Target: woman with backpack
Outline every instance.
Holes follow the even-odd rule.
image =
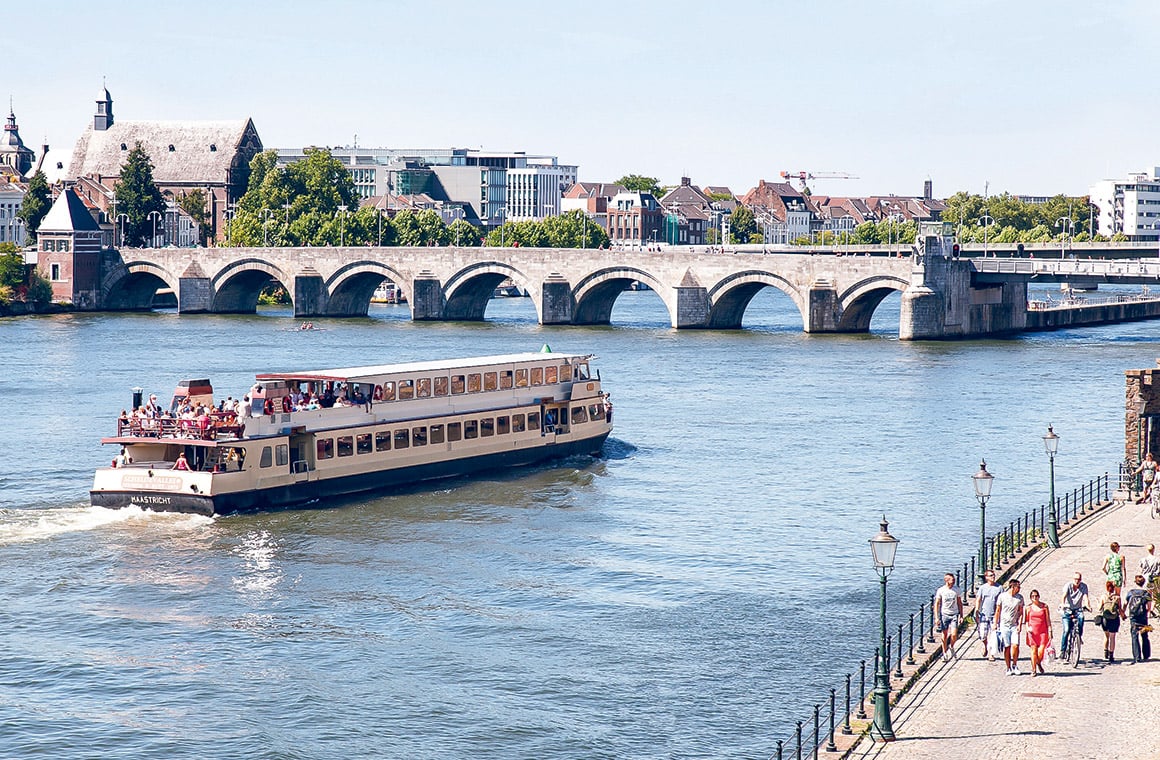
[[[1133,661],[1138,663],[1150,659],[1150,642],[1147,633],[1152,629],[1148,624],[1148,619],[1151,608],[1151,597],[1145,586],[1145,575],[1139,574],[1134,577],[1135,587],[1128,591],[1126,595],[1126,604],[1132,640],[1132,649]]]
[[[1119,630],[1121,620],[1126,617],[1120,595],[1112,580],[1107,580],[1106,585],[1106,592],[1100,602],[1098,623],[1105,633],[1105,658],[1108,663],[1114,663],[1115,638]]]

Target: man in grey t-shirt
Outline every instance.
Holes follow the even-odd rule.
[[[1023,623],[1024,600],[1019,592],[1021,585],[1018,580],[1012,579],[1009,583],[1008,589],[998,597],[995,618],[999,625],[1000,642],[1004,648],[1004,658],[1007,668],[1007,675],[1021,675],[1017,663],[1019,652],[1019,640]]]
[[[1002,589],[995,581],[996,576],[994,570],[987,570],[984,574],[984,583],[977,589],[975,614],[976,624],[976,632],[983,645],[985,655],[989,661],[994,661],[995,657],[988,647],[988,639],[992,630],[998,631],[994,624],[994,618],[998,597],[1002,593]]]
[[[944,660],[950,660],[954,654],[954,645],[957,638],[958,624],[963,612],[962,596],[960,591],[955,584],[956,576],[948,572],[944,577],[944,584],[935,592],[935,620],[942,635],[942,652]]]

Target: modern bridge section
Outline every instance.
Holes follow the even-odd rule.
[[[384,280],[394,282],[406,297],[414,320],[482,320],[494,288],[507,278],[530,294],[541,324],[608,324],[616,299],[635,281],[646,284],[663,301],[675,329],[738,329],[753,297],[767,286],[785,293],[798,307],[806,333],[867,332],[875,308],[892,292],[903,293],[899,336],[904,340],[964,338],[1020,331],[1026,326],[1026,278],[1021,276],[980,281],[971,261],[950,257],[952,240],[931,229],[908,254],[862,256],[793,252],[683,250],[639,251],[515,248],[467,248],[445,247],[129,249],[102,253],[99,309],[149,309],[158,289],[169,288],[177,295],[179,313],[242,313],[256,311],[260,291],[273,281],[283,285],[292,298],[295,317],[366,317],[373,292]]]

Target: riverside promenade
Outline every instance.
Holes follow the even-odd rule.
[[[1115,664],[1104,662],[1104,634],[1087,613],[1081,664],[1076,670],[1060,662],[1046,662],[1047,674],[1031,678],[1028,646],[1020,647],[1020,668],[1026,675],[1006,676],[1003,661],[988,662],[971,624],[961,635],[954,660],[945,663],[936,658],[891,711],[897,741],[881,745],[863,737],[846,757],[901,760],[1003,757],[1066,759],[1160,758],[1160,748],[1154,735],[1160,708],[1160,659],[1132,665],[1129,626],[1125,621],[1117,638]],[[1036,550],[1003,577],[1019,577],[1025,600],[1035,588],[1050,607],[1056,647],[1062,632],[1058,608],[1065,585],[1080,571],[1091,592],[1093,610],[1104,590],[1103,560],[1112,541],[1118,541],[1126,561],[1126,576],[1133,576],[1148,543],[1160,543],[1160,520],[1151,519],[1144,505],[1113,503],[1061,533],[1061,548]],[[931,578],[932,592],[940,579]]]

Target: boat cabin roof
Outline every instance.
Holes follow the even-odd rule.
[[[260,381],[279,380],[320,380],[357,382],[368,381],[385,375],[402,374],[422,374],[489,366],[519,364],[538,362],[557,364],[593,359],[591,354],[579,354],[536,352],[526,352],[513,354],[416,362],[345,368],[259,374],[255,378]]]

